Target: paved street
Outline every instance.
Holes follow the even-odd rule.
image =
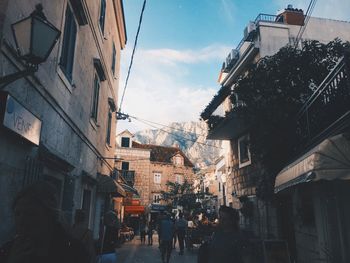
[[[156,234],[153,239],[154,240],[153,246],[143,245],[140,244],[140,237],[136,236],[131,242],[124,243],[121,248],[117,250],[118,263],[161,263],[161,259],[160,252],[158,248],[158,239]],[[196,255],[197,250],[191,251],[186,250],[184,255],[180,256],[179,253],[179,249],[178,244],[175,250],[173,250],[171,258],[169,263],[193,263],[197,262],[197,253]]]

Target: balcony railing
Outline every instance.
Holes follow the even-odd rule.
[[[262,14],[259,14],[256,18],[254,22],[255,22],[255,24],[259,23],[260,22],[270,22],[279,23],[283,23],[283,16],[278,16],[269,14],[265,14],[261,13]]]
[[[327,137],[330,133],[347,125],[350,113],[350,75],[349,70],[346,66],[344,57],[338,63],[308,100],[299,113],[297,119],[297,132],[300,137],[302,145],[311,144]]]
[[[118,178],[122,177],[127,184],[133,187],[135,182],[135,171],[125,170],[115,170],[112,175],[113,179],[117,180]]]

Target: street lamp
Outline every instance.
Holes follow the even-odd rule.
[[[43,12],[43,8],[41,4],[37,4],[35,10],[27,17],[11,25],[13,34],[15,41],[17,53],[19,58],[24,61],[26,65],[26,69],[0,78],[0,83],[2,87],[18,79],[29,75],[37,71],[38,65],[46,60],[51,52],[60,35],[60,31],[55,26],[48,22]]]

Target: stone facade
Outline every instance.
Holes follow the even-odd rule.
[[[3,91],[7,92],[26,109],[37,117],[42,123],[39,145],[34,145],[13,132],[0,125],[0,197],[2,201],[0,208],[0,243],[9,239],[14,233],[11,200],[22,187],[40,178],[47,179],[57,186],[60,197],[60,207],[68,220],[71,224],[75,209],[84,207],[89,213],[88,225],[94,232],[94,238],[98,238],[104,196],[97,192],[97,174],[110,175],[114,166],[115,130],[116,124],[114,111],[118,92],[120,51],[125,47],[126,37],[122,0],[107,0],[104,33],[100,29],[99,23],[100,9],[100,1],[88,0],[73,1],[81,3],[86,17],[86,24],[79,24],[70,1],[56,1],[42,0],[43,11],[49,21],[61,31],[61,36],[46,61],[40,65],[37,73],[30,77],[20,79],[6,86]],[[0,71],[2,76],[21,70],[25,67],[13,52],[15,45],[11,30],[11,24],[29,15],[35,8],[37,1],[31,0],[25,1],[13,0],[2,2],[0,12],[0,34],[1,38]],[[76,28],[76,39],[74,47],[73,69],[71,79],[67,78],[60,65],[62,53],[67,9],[72,11]],[[94,79],[97,69],[93,59],[98,59],[105,78],[100,81],[97,122],[90,117],[94,94]],[[107,141],[107,126],[109,113],[112,114],[109,143]],[[114,42],[116,56],[114,74],[112,70],[112,48]]]
[[[122,171],[123,162],[128,164],[128,171],[135,171],[135,178],[134,187],[138,192],[140,196],[141,205],[148,207],[147,206],[153,203],[163,203],[162,201],[158,202],[155,198],[162,191],[167,191],[166,181],[176,182],[178,179],[180,183],[186,180],[193,184],[194,176],[193,165],[189,164],[189,160],[184,161],[184,155],[181,150],[175,147],[167,147],[143,144],[132,142],[133,135],[129,131],[124,131],[117,136],[116,158],[117,157],[115,168]],[[154,150],[159,151],[170,151],[174,153],[171,159],[159,161],[154,156]],[[122,148],[122,138],[129,138],[129,145],[125,145]],[[174,158],[179,158],[179,162],[177,164]]]

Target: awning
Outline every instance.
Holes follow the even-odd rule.
[[[126,193],[122,186],[112,178],[110,176],[106,175],[100,175],[98,176],[98,180],[97,191],[100,193],[110,193],[114,195],[114,196],[125,197],[126,195]]]
[[[143,206],[137,205],[139,206],[124,206],[124,213],[131,214],[141,214],[145,212],[145,207]]]
[[[127,184],[121,183],[121,185],[126,192],[129,192],[134,194],[138,196],[139,196],[139,194],[137,190],[131,186],[130,186]]]
[[[341,134],[327,139],[295,161],[283,169],[277,176],[275,182],[275,193],[292,186],[298,184],[312,181],[340,179],[345,180],[350,179],[350,139],[348,135]]]

